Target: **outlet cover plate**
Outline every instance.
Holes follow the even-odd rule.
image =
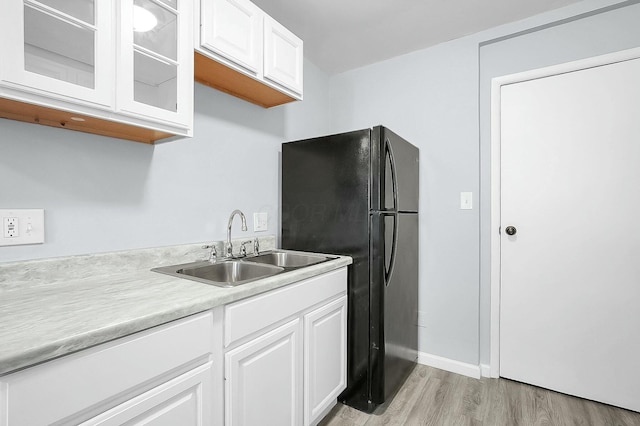
[[[24,245],[29,244],[39,244],[44,243],[44,209],[0,209],[0,222],[4,231],[0,235],[0,246]],[[10,229],[12,223],[14,225],[13,229]]]
[[[257,213],[254,213],[254,232],[263,231],[267,231],[268,227],[268,217],[267,212],[261,212]]]
[[[471,192],[461,192],[460,195],[460,209],[469,210],[473,209],[473,193]]]

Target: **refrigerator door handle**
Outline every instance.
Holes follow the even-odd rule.
[[[397,179],[397,174],[396,172],[395,161],[391,144],[388,138],[385,138],[385,157],[387,157],[389,162],[391,174],[392,184],[393,206],[393,211],[397,212],[398,208],[398,202]]]
[[[395,213],[391,215],[393,218],[393,231],[391,251],[389,263],[388,268],[385,264],[385,273],[384,280],[385,286],[388,286],[392,275],[396,260],[397,245],[398,235],[398,215]]]

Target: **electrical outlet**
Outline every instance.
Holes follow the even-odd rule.
[[[254,232],[259,231],[267,231],[268,225],[268,219],[267,212],[262,212],[258,213],[254,213]]]
[[[44,243],[44,209],[0,209],[0,220],[2,224],[3,232],[3,238],[0,238],[0,246],[6,246]]]
[[[5,217],[3,221],[4,238],[15,238],[19,236],[18,221],[18,217]]]

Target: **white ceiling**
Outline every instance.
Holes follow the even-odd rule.
[[[421,49],[499,25],[514,21],[580,1],[576,0],[381,0],[252,0],[263,10],[292,31],[304,41],[305,56],[324,71],[331,73],[341,72]]]

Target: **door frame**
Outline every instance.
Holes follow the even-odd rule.
[[[490,360],[489,377],[498,378],[500,373],[500,303],[501,281],[501,241],[499,232],[501,220],[501,139],[501,86],[587,69],[640,58],[640,47],[612,53],[509,75],[493,78],[491,84],[491,158],[491,189],[490,196],[491,200],[490,277]]]

